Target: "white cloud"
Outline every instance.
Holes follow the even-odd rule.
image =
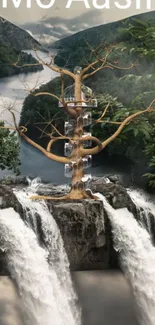
[[[44,34],[40,35],[34,35],[34,38],[43,44],[47,44],[47,45],[52,43],[58,40],[59,38],[52,35]]]
[[[83,23],[82,26],[86,28],[90,27],[89,26],[87,23]]]
[[[56,27],[61,29],[62,30],[67,31],[68,33],[69,29],[68,26],[62,24],[58,24]]]
[[[52,24],[47,23],[45,24],[44,25],[44,26],[50,29],[54,27],[55,26],[50,25]]]
[[[33,33],[29,30],[25,30],[30,34],[33,38]]]

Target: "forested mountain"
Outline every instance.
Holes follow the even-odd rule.
[[[107,44],[115,44],[122,41],[122,35],[120,32],[120,28],[124,27],[129,26],[129,24],[133,22],[133,18],[138,19],[145,22],[149,22],[151,25],[155,23],[155,11],[145,13],[131,17],[118,21],[111,23],[101,25],[96,27],[90,28],[55,42],[51,46],[59,50],[55,62],[59,65],[63,65],[67,63],[68,66],[71,67],[77,64],[81,64],[81,65],[85,64],[84,57],[87,55],[88,49],[86,42],[92,45],[94,48],[100,44],[101,42]],[[126,39],[123,38],[123,41],[127,41],[129,39],[129,35],[126,35]]]
[[[15,25],[5,19],[1,17],[0,18],[0,46],[4,46],[3,45],[11,48],[15,48],[17,50],[29,50],[35,48],[33,47],[41,48],[40,44],[32,37],[29,33]]]
[[[1,17],[0,18],[0,78],[9,76],[23,72],[35,71],[39,69],[42,69],[42,66],[38,66],[21,68],[17,68],[11,65],[14,63],[18,61],[18,65],[22,66],[23,64],[28,63],[36,63],[37,61],[29,54],[20,52],[23,50],[30,50],[34,48],[34,47],[40,49],[42,48],[40,44],[30,35],[25,31],[6,20]]]
[[[31,64],[36,64],[37,62],[37,60],[30,54],[24,53],[14,48],[9,48],[6,46],[0,46],[0,78],[7,77],[24,72],[25,73],[41,70],[43,69],[42,65],[31,66]],[[18,60],[18,65],[21,68],[13,66],[13,63],[17,62]],[[30,66],[23,67],[21,66],[25,64],[30,64]]]

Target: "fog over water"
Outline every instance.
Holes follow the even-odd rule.
[[[73,276],[79,296],[83,309],[83,319],[84,325],[139,325],[136,316],[136,308],[135,301],[133,296],[129,285],[122,273],[118,271],[112,271],[87,271],[75,272]]]

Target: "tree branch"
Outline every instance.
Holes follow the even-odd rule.
[[[30,91],[30,94],[35,97],[42,96],[49,96],[56,99],[62,103],[61,99],[56,95],[52,93],[46,92],[41,92],[34,94],[33,95],[32,91]]]
[[[136,64],[132,64],[128,67],[122,67],[115,65],[111,64],[113,63],[108,63],[109,66],[114,69],[124,70],[128,70],[132,69],[135,65]]]
[[[80,137],[81,138],[77,137],[72,138],[74,139],[70,138],[71,141],[77,141],[82,142],[82,143],[86,141],[91,140],[94,142],[100,147],[102,146],[102,142],[97,138],[94,136],[83,136],[82,138]]]
[[[110,55],[111,51],[107,51],[106,56],[105,54],[105,58],[100,58],[96,57],[98,58],[93,62],[91,63],[86,67],[82,70],[81,75],[83,80],[86,79],[85,73],[89,71],[89,69],[94,68],[94,66],[100,62],[102,62],[102,67],[104,66],[107,61],[108,56]],[[95,50],[92,51],[95,53]],[[96,70],[98,70],[97,68],[95,71],[97,72]],[[101,67],[100,68],[101,70]]]
[[[112,69],[114,69],[109,65],[101,65],[100,67],[96,69],[92,72],[83,76],[83,80],[84,80],[92,76],[98,72],[99,71],[106,68],[109,69],[107,68]]]
[[[70,138],[65,136],[59,136],[61,137],[57,137],[50,140],[47,146],[47,152],[50,152],[52,147],[55,142],[62,140],[70,140]],[[63,157],[68,160],[66,161],[69,162],[70,160],[70,158]]]
[[[66,75],[70,76],[71,78],[75,79],[75,77],[73,73],[66,69],[60,68],[56,66],[53,64],[46,62],[42,59],[40,58],[38,54],[36,48],[34,51],[37,58],[44,66],[48,66],[51,70],[56,72],[60,74],[63,73]]]
[[[65,87],[64,80],[64,74],[62,71],[61,76],[61,93],[62,103],[64,103],[64,95],[65,97],[64,92]]]
[[[65,164],[70,162],[70,159],[66,157],[58,156],[48,151],[32,140],[23,133],[21,132],[20,134],[23,139],[28,143],[32,145],[34,147],[40,151],[48,158],[60,163]],[[56,141],[57,141],[58,138],[53,139]],[[62,140],[62,137],[61,138]]]
[[[0,129],[7,129],[16,131],[16,128],[11,126],[0,126]]]
[[[28,129],[23,126],[21,126],[18,128],[18,132],[21,137],[28,143],[32,145],[34,147],[40,151],[48,158],[58,162],[61,163],[65,164],[70,162],[70,158],[59,156],[56,155],[50,152],[49,152],[41,146],[35,142],[25,135],[25,133],[27,130]],[[16,127],[6,126],[0,126],[0,129],[8,129],[12,130],[17,131]],[[54,139],[52,144],[58,140],[63,139],[63,137],[59,137]]]
[[[123,122],[112,121],[100,120],[102,121],[98,121],[97,124],[100,123],[111,124],[115,125],[119,125]]]
[[[103,112],[99,119],[96,120],[96,123],[101,123],[102,118],[105,116],[110,105],[110,103],[108,103]]]
[[[9,65],[16,67],[17,68],[29,67],[38,66],[42,66],[42,64],[40,63],[36,63],[32,64],[34,63],[28,64],[24,64],[20,66],[21,65],[17,65],[17,63],[14,63]]]
[[[114,132],[115,133],[103,142],[101,147],[97,146],[93,148],[89,149],[83,149],[81,150],[82,154],[82,156],[91,155],[97,154],[98,153],[102,150],[110,143],[117,138],[127,124],[131,121],[138,116],[142,115],[142,114],[151,112],[155,111],[155,109],[152,108],[152,106],[155,101],[155,99],[151,102],[150,106],[145,109],[146,110],[139,111],[129,116],[122,122],[121,123],[117,130]]]
[[[74,110],[74,108],[71,108],[67,106],[67,103],[70,103],[68,102],[64,102],[61,98],[54,94],[47,92],[40,92],[36,94],[33,94],[32,91],[29,91],[31,95],[35,97],[42,96],[49,96],[58,100],[58,102],[62,103],[63,106],[62,107],[64,110],[65,111],[72,117],[75,118],[77,117],[77,113]]]

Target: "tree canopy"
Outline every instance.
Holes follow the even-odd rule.
[[[15,173],[18,174],[19,172],[19,167],[20,163],[19,156],[19,143],[17,137],[15,133],[7,129],[0,128],[0,167],[2,170],[6,169],[11,170]],[[4,127],[4,123],[2,122],[0,122],[0,127]]]

